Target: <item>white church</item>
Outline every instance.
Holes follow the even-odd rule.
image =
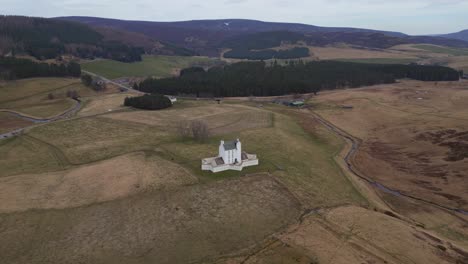
[[[239,139],[231,141],[221,141],[219,147],[219,153],[217,157],[208,158],[202,159],[202,170],[211,171],[215,173],[228,170],[234,170],[241,171],[244,167],[255,166],[259,164],[259,160],[258,160],[256,155],[247,153],[242,151],[242,145]]]

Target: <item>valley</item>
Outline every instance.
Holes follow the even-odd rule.
[[[287,263],[316,264],[383,263],[387,264],[468,263],[468,82],[468,46],[463,32],[437,35],[410,35],[393,31],[346,27],[324,27],[295,23],[278,23],[243,19],[197,20],[173,22],[134,21],[91,17],[69,17],[45,18],[2,15],[0,27],[0,262],[11,264],[74,263],[119,264],[181,263],[200,264],[278,264]],[[206,164],[230,169],[215,173],[205,169]]]

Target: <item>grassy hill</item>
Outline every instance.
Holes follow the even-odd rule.
[[[426,43],[456,47],[468,47],[468,42],[460,40],[428,36],[409,36],[401,33],[364,29],[332,27],[320,27],[311,25],[288,23],[277,23],[236,19],[214,20],[199,20],[193,21],[169,22],[130,21],[92,17],[63,17],[59,19],[75,21],[95,26],[106,26],[140,33],[196,51],[203,55],[215,56],[220,54],[221,49],[226,47],[225,42],[238,38],[244,41],[252,36],[259,42],[262,33],[271,34],[278,34],[270,32],[289,32],[301,34],[307,36],[306,40],[320,46],[343,42],[352,45],[377,48],[385,48],[400,44],[411,43]],[[280,41],[292,41],[290,36]]]
[[[7,82],[0,85],[0,109],[16,111],[26,115],[42,118],[46,118],[58,115],[64,112],[73,106],[75,102],[66,96],[67,91],[75,90],[80,96],[94,95],[95,93],[89,88],[82,85],[79,79],[73,78],[33,78]],[[54,96],[49,98],[49,93]]]

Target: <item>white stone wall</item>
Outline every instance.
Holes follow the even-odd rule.
[[[237,141],[236,147],[237,147],[234,159],[235,160],[237,159],[238,162],[242,162],[242,155],[241,157],[242,151],[242,147],[241,143],[238,138]]]
[[[237,141],[236,145],[236,149],[230,150],[225,150],[224,147],[224,141],[222,141],[220,142],[219,151],[219,157],[222,157],[225,163],[228,164],[234,164],[236,161],[237,159],[237,162],[241,162],[242,160],[242,149],[241,142],[239,141]]]

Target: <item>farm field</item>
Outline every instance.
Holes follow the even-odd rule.
[[[385,64],[407,64],[415,62],[419,60],[415,58],[367,58],[363,59],[337,59],[335,60],[349,62],[362,63],[366,63]]]
[[[410,53],[391,50],[383,50],[359,49],[345,46],[343,47],[310,47],[310,53],[315,57],[321,60],[334,60],[341,59],[370,60],[389,60],[391,59],[397,61],[413,61],[419,59]]]
[[[217,60],[204,57],[191,57],[169,56],[155,56],[145,55],[142,62],[124,63],[116,61],[106,60],[100,60],[83,63],[81,65],[82,69],[105,77],[111,79],[115,79],[123,77],[156,77],[160,78],[165,77],[169,77],[177,74],[181,69],[189,67],[193,65],[208,66],[216,64]]]
[[[60,114],[74,106],[76,102],[66,97],[67,91],[75,91],[81,96],[92,96],[97,94],[89,88],[82,85],[79,79],[63,78],[33,78],[3,83],[0,88],[0,109],[11,110],[27,115],[40,118],[49,118]],[[54,98],[47,98],[51,94]]]

